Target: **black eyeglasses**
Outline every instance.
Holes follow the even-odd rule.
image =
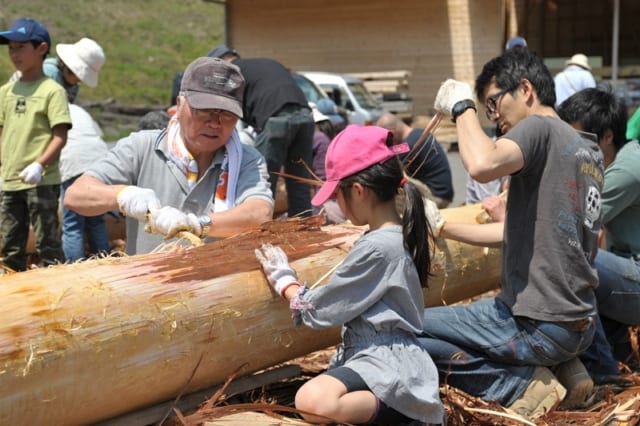
[[[487,98],[485,102],[486,111],[486,115],[489,120],[494,121],[497,111],[497,105],[498,101],[502,96],[515,90],[517,86],[514,88],[509,88],[501,90],[493,95]]]

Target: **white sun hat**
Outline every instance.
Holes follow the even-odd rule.
[[[98,73],[105,61],[105,56],[103,50],[98,43],[91,39],[87,38],[83,38],[73,44],[57,44],[56,49],[57,55],[72,72],[84,83],[93,88],[97,86],[98,80]]]
[[[589,65],[587,56],[583,54],[579,53],[574,55],[573,55],[570,59],[566,61],[566,65],[576,65],[581,67],[587,70],[591,70],[591,66]]]

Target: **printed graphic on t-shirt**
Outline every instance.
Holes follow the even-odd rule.
[[[21,114],[26,112],[26,98],[22,97],[23,98],[18,98],[16,102],[15,113]]]

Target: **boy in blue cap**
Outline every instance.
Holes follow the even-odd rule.
[[[50,265],[63,260],[58,215],[58,201],[60,193],[60,174],[58,165],[60,152],[66,142],[67,132],[71,125],[66,93],[60,85],[43,74],[43,63],[50,50],[51,41],[48,31],[41,23],[29,18],[21,18],[14,22],[9,30],[0,32],[0,44],[8,45],[9,56],[16,69],[23,74],[18,81],[10,82],[0,87],[0,172],[3,194],[0,204],[0,231],[2,239],[2,252],[4,267],[16,271],[27,270],[26,245],[30,223],[33,227],[36,237],[36,249],[43,265]]]

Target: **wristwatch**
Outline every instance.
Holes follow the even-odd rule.
[[[210,231],[212,225],[212,221],[210,216],[205,214],[197,216],[198,220],[198,221],[201,227],[201,233],[200,237],[204,237],[207,236]]]
[[[456,124],[456,119],[465,111],[470,108],[477,112],[477,110],[474,101],[470,99],[467,99],[456,102],[454,105],[451,112],[451,121]]]

